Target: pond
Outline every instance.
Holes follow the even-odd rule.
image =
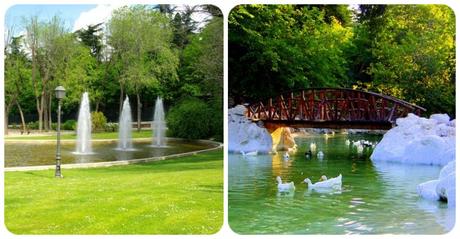
[[[356,149],[345,144],[346,140],[368,140],[375,143],[380,140],[381,136],[365,134],[347,135],[338,134],[327,138],[323,135],[299,137],[295,139],[299,147],[299,151],[288,160],[284,160],[281,153],[274,155],[263,155],[242,157],[241,155],[229,154],[229,197],[229,224],[234,231],[241,234],[381,234],[385,233],[398,234],[440,234],[448,232],[454,225],[455,209],[448,209],[446,204],[441,202],[432,202],[419,198],[416,192],[416,186],[421,183],[438,177],[440,167],[432,166],[408,165],[385,163],[373,163],[369,158],[372,149],[367,147],[362,155],[358,155]],[[322,175],[333,177],[343,174],[341,191],[320,193],[306,189],[306,185],[301,182],[308,176],[315,184]],[[294,181],[296,188],[294,192],[289,194],[278,194],[276,178],[279,174],[284,181]],[[321,161],[317,157],[307,160],[304,155],[311,142],[316,142],[318,150],[324,151],[324,157]]]
[[[133,145],[136,151],[123,151],[115,150],[118,140],[105,140],[101,141],[95,140],[92,142],[94,154],[86,155],[78,155],[74,154],[75,148],[75,140],[66,140],[61,142],[61,152],[62,164],[86,163],[112,161],[134,159],[163,156],[194,151],[214,147],[213,144],[200,141],[190,141],[178,139],[174,139],[168,138],[167,143],[168,147],[151,147],[151,139],[145,140],[133,140]],[[5,167],[28,166],[47,165],[51,165],[55,163],[56,141],[40,141],[5,141]]]

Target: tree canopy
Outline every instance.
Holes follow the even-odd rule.
[[[7,106],[5,110],[5,130],[10,122],[18,122],[17,114],[21,115],[23,128],[37,120],[38,130],[48,130],[53,128],[56,106],[53,89],[60,84],[66,88],[66,97],[63,102],[64,119],[75,119],[82,93],[89,92],[92,110],[103,112],[110,121],[118,121],[119,110],[125,97],[133,95],[131,104],[136,105],[137,113],[133,118],[139,122],[143,120],[150,121],[153,117],[153,107],[157,96],[163,97],[167,108],[176,108],[182,100],[193,98],[194,102],[200,101],[199,106],[204,108],[207,115],[217,115],[222,122],[223,50],[223,26],[222,15],[217,8],[206,6],[187,6],[181,10],[173,5],[132,5],[115,9],[108,22],[87,26],[74,32],[69,31],[60,17],[55,16],[49,20],[42,21],[36,16],[25,16],[21,23],[25,33],[21,36],[9,36],[5,45],[5,85]],[[214,137],[223,138],[222,127],[214,127],[218,123],[209,121],[206,125],[206,134],[199,137]],[[206,19],[201,21],[194,20],[193,15],[198,12],[210,16]],[[173,119],[180,124],[190,119],[188,115],[179,115]],[[194,93],[186,89],[200,89]]]
[[[313,87],[343,87],[374,91],[396,97],[427,108],[428,113],[442,112],[455,116],[455,16],[451,9],[443,5],[359,5],[356,9],[343,5],[239,5],[229,13],[229,97],[237,102],[257,100],[276,95],[284,91]]]

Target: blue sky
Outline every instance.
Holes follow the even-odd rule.
[[[24,33],[23,20],[25,18],[36,15],[40,21],[49,21],[54,16],[58,16],[63,20],[67,30],[72,32],[90,25],[106,22],[111,18],[112,11],[126,4],[120,3],[114,3],[116,4],[82,5],[54,4],[42,5],[38,4],[32,5],[19,4],[13,6],[8,9],[5,15],[5,30],[11,29],[13,25],[13,35],[16,36]],[[200,13],[196,13],[191,17],[201,23],[205,18],[209,17],[209,14]],[[178,11],[184,8],[182,5],[178,5]]]
[[[88,11],[96,7],[98,5],[14,5],[8,9],[5,15],[5,23],[7,28],[13,25],[15,29],[15,33],[22,31],[23,17],[27,17],[37,15],[39,18],[39,20],[46,21],[50,19],[56,15],[60,16],[64,20],[66,27],[71,31],[75,22],[80,16],[82,12]]]

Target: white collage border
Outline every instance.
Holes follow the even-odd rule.
[[[225,142],[228,137],[228,124],[226,120],[228,105],[228,62],[227,58],[228,54],[228,24],[227,20],[228,14],[233,7],[242,4],[445,4],[451,7],[456,14],[456,34],[458,34],[460,27],[460,0],[434,0],[430,1],[426,0],[383,0],[379,1],[361,0],[136,0],[23,0],[0,0],[0,29],[3,36],[5,21],[5,14],[9,7],[18,4],[112,4],[116,3],[133,4],[185,4],[189,5],[208,4],[212,4],[219,7],[222,11],[224,15],[224,123],[224,213],[223,224],[221,230],[215,234],[211,235],[87,235],[42,235],[38,236],[28,235],[14,235],[7,230],[4,223],[4,160],[4,139],[0,136],[0,162],[2,169],[0,172],[0,200],[1,204],[0,211],[0,238],[8,239],[13,238],[127,238],[218,238],[223,238],[227,239],[236,238],[265,238],[269,239],[288,238],[360,238],[364,237],[371,238],[431,238],[435,237],[450,238],[459,238],[460,234],[460,230],[457,224],[452,231],[446,234],[437,236],[427,235],[344,235],[240,235],[233,232],[229,226],[228,221],[228,182],[227,178],[228,174],[228,167],[227,163],[228,159],[227,146]],[[0,125],[4,124],[4,53],[2,50],[0,53],[0,106],[1,110]],[[460,51],[458,45],[459,41],[457,35],[456,44],[456,55],[458,58]],[[460,93],[456,91],[456,103],[458,103]],[[0,135],[4,135],[4,128],[0,126]],[[456,104],[456,110],[458,116],[459,114],[459,104]],[[456,216],[458,219],[459,209],[456,208]],[[458,63],[456,75],[459,76]],[[4,40],[0,44],[3,50]],[[458,127],[456,134],[458,139],[459,132]],[[459,181],[458,177],[455,185],[459,185]],[[456,88],[458,89],[459,83],[457,79]],[[457,191],[457,198],[459,194]]]

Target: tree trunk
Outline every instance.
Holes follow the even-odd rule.
[[[38,89],[36,75],[36,58],[35,53],[36,55],[35,48],[35,43],[31,45],[32,63],[32,81],[34,89],[36,103],[36,107],[39,119],[39,132],[41,132],[43,128],[43,117],[40,99],[41,95],[39,94]]]
[[[22,109],[22,108],[19,103],[20,102],[16,101],[16,104],[18,108],[20,115],[22,127],[22,132],[24,132],[24,135],[27,131],[24,115]]]
[[[41,96],[39,101],[40,105],[38,110],[39,118],[39,132],[42,132],[44,128],[43,126],[44,114],[43,115],[44,111],[44,91],[42,91]]]
[[[140,96],[139,93],[136,94],[137,98],[137,127],[138,133],[141,129],[141,116],[142,104],[140,100]]]
[[[121,115],[123,105],[124,97],[124,89],[122,84],[120,84],[120,98],[119,111],[119,115]]]
[[[4,134],[7,135],[8,135],[8,124],[9,122],[8,117],[11,110],[11,107],[13,103],[15,100],[13,99],[10,103],[6,105],[5,110],[4,128]]]
[[[48,117],[49,125],[49,129],[52,129],[52,106],[51,108],[52,100],[52,94],[49,94],[48,103]]]
[[[99,110],[99,103],[101,102],[97,101],[96,100],[95,111],[96,112],[100,111]]]
[[[47,96],[45,91],[42,100],[42,107],[43,121],[44,128],[46,132],[49,131],[49,127],[48,112],[47,107],[48,109],[47,100]]]

